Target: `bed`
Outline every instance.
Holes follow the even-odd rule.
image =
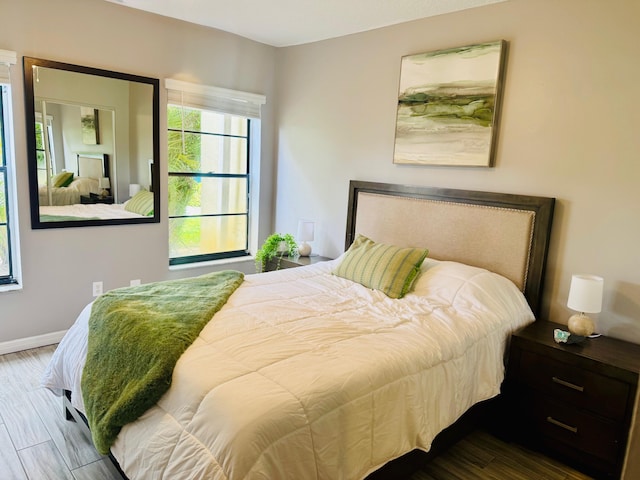
[[[100,192],[99,183],[99,178],[105,177],[109,177],[109,158],[108,154],[76,154],[77,168],[75,172],[68,172],[70,177],[68,182],[64,182],[64,186],[44,185],[39,187],[39,206],[59,206],[81,204],[80,197],[84,195],[88,196],[92,193],[96,194]]]
[[[39,217],[41,222],[71,222],[87,220],[138,219],[153,216],[154,210],[154,193],[144,190],[140,190],[131,198],[121,204],[105,203],[101,202],[99,196],[87,203],[55,206],[39,206]]]
[[[554,202],[551,198],[404,186],[355,181],[350,182],[345,253],[339,259],[303,267],[247,276],[177,361],[169,390],[136,420],[123,426],[111,448],[112,456],[129,478],[298,479],[359,479],[374,475],[391,461],[415,450],[429,451],[441,432],[449,429],[475,405],[498,395],[504,374],[504,361],[509,333],[535,320],[540,303]],[[364,238],[372,239],[376,246],[404,249],[429,248],[429,256],[420,265],[408,292],[398,299],[337,274]],[[69,413],[81,419],[85,408],[81,380],[87,349],[87,325],[92,306],[88,304],[60,344],[43,376],[43,385],[58,393],[71,392],[63,397]]]
[[[130,218],[144,218],[147,216],[124,209],[126,204],[112,204],[96,203],[94,204],[78,204],[55,206],[40,206],[39,210],[40,216],[40,221],[44,222],[78,220],[95,220],[99,219],[104,220]]]

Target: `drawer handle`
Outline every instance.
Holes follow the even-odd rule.
[[[557,420],[550,416],[546,417],[547,422],[548,422],[559,427],[560,427],[573,433],[577,433],[578,431],[577,427],[574,427]]]
[[[553,382],[558,384],[572,389],[577,391],[582,392],[584,391],[584,387],[565,381],[555,376],[551,378]]]

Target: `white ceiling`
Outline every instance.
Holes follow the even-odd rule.
[[[365,31],[409,21],[499,2],[507,0],[106,0],[114,3],[230,32],[259,42],[278,47],[302,44]]]

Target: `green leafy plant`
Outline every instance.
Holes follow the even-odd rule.
[[[277,258],[276,269],[277,271],[280,267],[280,263],[281,259],[285,254],[292,257],[297,255],[298,251],[298,246],[292,234],[284,234],[274,233],[267,238],[259,250],[255,254],[256,271],[261,272],[265,271],[267,263],[271,260]],[[281,244],[284,243],[283,249],[281,249]]]

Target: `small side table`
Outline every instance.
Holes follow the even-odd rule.
[[[280,269],[294,268],[298,267],[311,265],[317,263],[331,260],[331,258],[318,255],[310,255],[312,256],[304,257],[300,256],[296,257],[292,257],[284,256],[280,259]],[[265,271],[273,271],[277,269],[278,259],[274,258],[267,263]]]
[[[516,439],[530,447],[541,450],[578,469],[597,478],[619,479],[623,466],[640,373],[640,345],[608,337],[588,338],[577,344],[555,343],[553,329],[566,330],[566,326],[540,320],[512,334],[506,381],[504,390],[511,433]]]
[[[114,196],[109,196],[101,197],[92,193],[91,195],[81,195],[80,200],[82,204],[114,204]]]

